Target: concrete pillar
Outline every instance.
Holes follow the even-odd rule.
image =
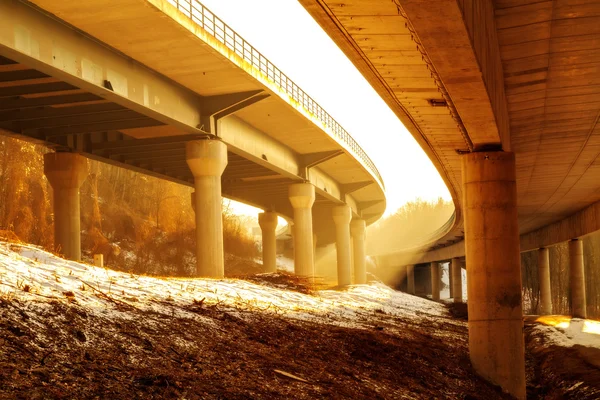
[[[346,286],[352,284],[352,274],[350,240],[350,223],[352,216],[352,209],[347,205],[340,206],[337,206],[332,209],[333,220],[334,220],[336,231],[336,245],[337,261],[338,283],[339,286]]]
[[[578,318],[587,318],[585,285],[584,272],[583,243],[580,239],[572,239],[569,243],[570,269],[569,267],[571,305],[571,312],[573,317]]]
[[[452,277],[452,291],[453,295],[454,303],[462,303],[462,270],[461,261],[457,258],[453,258],[451,262],[450,273]]]
[[[411,294],[415,294],[415,288],[414,269],[414,265],[409,265],[406,267],[407,273],[407,293]]]
[[[259,225],[262,233],[262,255],[264,272],[269,273],[273,273],[277,272],[276,257],[276,230],[278,223],[278,218],[276,213],[266,211],[268,212],[259,213],[258,218]]]
[[[366,267],[366,259],[365,238],[366,224],[364,220],[360,219],[353,219],[350,226],[351,233],[353,241],[353,251],[354,273],[355,284],[367,284]]]
[[[316,257],[317,241],[317,237],[316,233],[313,233],[313,254],[315,258],[315,264],[316,262]]]
[[[197,260],[196,275],[205,277],[220,278],[224,277],[224,263],[222,213],[221,176],[227,164],[227,146],[219,140],[194,140],[186,143],[186,161],[195,179],[195,191],[196,247],[196,256]]]
[[[525,399],[525,376],[521,286],[520,249],[517,215],[517,203],[515,157],[513,152],[474,152],[462,156],[463,204],[465,235],[465,249],[467,265],[469,347],[471,360],[475,370],[483,377],[519,399]]]
[[[314,277],[314,243],[312,223],[312,206],[315,200],[315,193],[314,186],[308,182],[289,185],[289,198],[294,210],[294,223],[293,228],[294,250],[294,267],[296,275]]]
[[[431,284],[432,296],[432,300],[436,301],[440,301],[440,266],[438,262],[433,262],[430,264],[431,272]]]
[[[540,315],[552,315],[552,309],[551,286],[550,276],[549,253],[548,248],[540,248],[538,251],[538,274],[540,289],[540,306],[539,311]]]
[[[54,225],[54,243],[55,249],[69,259],[77,261],[81,260],[80,198],[79,188],[87,176],[88,172],[87,159],[77,153],[58,152],[44,154],[44,172],[53,189]]]
[[[453,298],[453,276],[452,271],[453,267],[451,262],[448,269],[449,291],[449,298]]]

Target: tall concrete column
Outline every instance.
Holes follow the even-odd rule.
[[[406,267],[407,273],[407,293],[411,294],[415,294],[415,288],[414,269],[414,265],[409,265]]]
[[[436,301],[440,301],[440,266],[438,262],[433,262],[430,264],[431,272],[431,284],[432,296],[432,300]]]
[[[81,260],[80,198],[79,188],[87,176],[88,172],[87,159],[77,153],[58,152],[44,154],[44,172],[53,189],[54,225],[54,241],[55,249],[69,259],[77,261]]]
[[[448,270],[449,289],[449,298],[453,298],[453,283],[452,268],[452,264],[450,263]]]
[[[569,269],[571,304],[571,312],[573,317],[578,318],[587,318],[585,285],[584,272],[583,243],[580,239],[574,239],[569,242],[570,267]]]
[[[460,260],[457,258],[452,258],[451,264],[450,273],[452,277],[452,291],[453,295],[454,303],[462,303],[462,269]]]
[[[498,385],[517,398],[525,399],[525,377],[521,285],[520,250],[517,209],[515,157],[512,152],[477,152],[462,155],[463,201],[467,270],[469,347],[471,360],[475,370],[484,378]]]
[[[552,315],[552,309],[551,286],[550,276],[549,253],[548,248],[540,248],[538,251],[538,274],[540,289],[540,307],[539,311],[540,315]]]
[[[278,223],[277,213],[265,211],[267,212],[259,213],[258,218],[259,225],[262,233],[262,255],[264,272],[269,273],[277,272],[276,259],[276,230]]]
[[[294,232],[293,236],[294,242],[294,267],[296,275],[314,277],[314,241],[312,223],[312,206],[315,200],[315,193],[314,186],[308,182],[289,185],[289,198],[294,210]]]
[[[334,220],[336,231],[336,245],[337,261],[338,283],[339,286],[346,286],[352,283],[351,255],[350,242],[350,223],[352,216],[352,209],[347,205],[340,206],[337,206],[332,209],[333,220]]]
[[[366,267],[366,259],[365,238],[366,224],[364,220],[360,219],[353,219],[350,226],[351,233],[353,241],[353,250],[354,274],[355,284],[367,284]]]
[[[221,176],[227,164],[227,146],[219,140],[195,140],[186,143],[186,161],[195,179],[195,195],[196,241],[196,256],[197,260],[196,275],[205,277],[220,278],[224,277],[224,259],[223,244]]]

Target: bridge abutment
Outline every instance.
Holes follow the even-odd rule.
[[[69,259],[77,261],[81,260],[80,200],[79,188],[88,174],[88,166],[86,158],[76,153],[59,152],[44,154],[44,172],[53,189],[54,225],[54,241],[55,249]]]
[[[572,316],[576,318],[587,318],[584,269],[583,242],[578,239],[569,240],[569,256],[570,260],[569,273],[570,282],[571,310]]]
[[[517,214],[516,171],[514,152],[471,152],[462,157],[465,239],[465,250],[467,265],[469,349],[472,363],[476,371],[484,378],[498,385],[517,398],[525,399],[525,376],[521,286],[520,247]]]
[[[196,235],[196,256],[197,260],[196,275],[205,277],[220,278],[224,277],[224,261],[222,215],[221,205],[222,201],[221,186],[221,176],[227,164],[227,147],[223,142],[216,140],[198,140],[186,142],[186,161],[194,177],[195,185],[195,193],[193,197],[195,201]]]
[[[355,283],[358,284],[367,284],[366,267],[366,259],[365,236],[366,224],[364,220],[360,219],[353,219],[350,226],[353,246],[354,275]]]
[[[452,295],[454,303],[462,303],[463,300],[462,295],[462,270],[461,261],[457,258],[453,258],[451,262],[451,268],[450,274],[452,278],[451,281],[452,291]]]
[[[309,183],[297,183],[289,186],[289,199],[294,211],[293,239],[294,241],[294,270],[296,275],[314,277],[314,242],[312,220],[312,209],[315,199],[315,190],[313,185]]]
[[[267,211],[262,213],[259,213],[258,218],[259,225],[262,233],[262,255],[264,272],[269,273],[277,272],[276,257],[276,230],[278,223],[278,218],[276,213]]]
[[[352,209],[347,205],[340,205],[342,206],[337,206],[332,209],[332,214],[335,225],[336,233],[336,246],[337,262],[338,284],[340,286],[346,286],[352,283],[351,255],[350,244],[350,223],[352,216]]]
[[[550,278],[549,251],[547,248],[540,248],[538,251],[538,273],[540,292],[540,309],[539,311],[540,315],[552,315],[551,283]]]

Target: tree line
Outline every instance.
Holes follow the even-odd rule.
[[[80,189],[81,207],[82,250],[84,257],[90,257],[94,254],[104,254],[105,263],[113,267],[137,273],[184,276],[193,275],[195,268],[195,216],[191,204],[192,188],[93,160],[88,161],[89,174]],[[43,154],[49,151],[46,147],[8,137],[0,137],[0,227],[4,236],[41,246],[50,251],[59,250],[53,248],[53,226],[52,189],[43,172]],[[225,199],[223,210],[224,246],[225,252],[236,257],[253,258],[258,254],[254,239],[247,228],[246,221],[232,213]]]

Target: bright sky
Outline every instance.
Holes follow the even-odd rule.
[[[425,200],[435,200],[440,197],[450,200],[450,195],[441,178],[424,152],[390,109],[328,36],[296,0],[199,0],[293,80],[314,99],[346,129],[369,155],[382,175],[387,191],[387,213],[391,213],[407,202],[419,197]],[[254,208],[235,206],[236,212],[253,215],[257,212]]]

